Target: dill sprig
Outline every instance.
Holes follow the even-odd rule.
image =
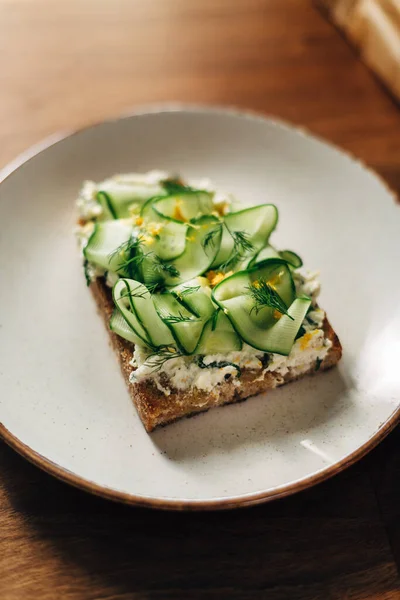
[[[254,252],[254,247],[252,243],[249,239],[249,234],[244,231],[231,231],[225,222],[224,224],[233,241],[233,249],[228,259],[218,267],[220,270],[225,272],[231,270],[239,263],[252,253]]]
[[[128,277],[134,279],[138,269],[148,254],[143,252],[143,240],[142,236],[138,236],[134,232],[126,242],[124,242],[109,254],[109,264],[115,256],[120,257],[121,261],[119,267],[115,270],[118,272],[122,272],[126,273]]]
[[[161,292],[165,289],[164,288],[163,282],[159,281],[158,281],[151,283],[147,283],[145,284],[150,294],[153,294],[157,292]]]
[[[140,246],[142,242],[140,237],[133,233],[126,241],[121,244],[114,250],[108,255],[109,263],[115,256],[119,255],[121,256],[127,254],[132,250],[136,250]]]
[[[172,277],[179,277],[180,273],[178,269],[172,264],[164,263],[158,256],[154,256],[154,263],[153,268],[155,272],[162,275],[163,274],[167,274],[171,276]]]
[[[249,234],[244,231],[235,231],[230,233],[234,241],[235,248],[244,253],[253,252],[254,248],[253,244],[249,240]]]
[[[179,323],[188,322],[198,321],[199,319],[184,315],[179,311],[178,315],[174,315],[170,314],[162,315],[162,319],[169,324],[175,324]]]
[[[185,297],[193,293],[197,292],[200,288],[200,286],[191,286],[193,287],[188,287],[176,293],[181,298]]]
[[[142,288],[141,290],[141,286],[137,286],[134,290],[127,289],[125,292],[121,293],[120,298],[127,298],[131,297],[140,298],[146,299],[149,291],[148,289],[143,290]]]
[[[272,286],[264,279],[260,278],[247,287],[248,293],[254,300],[254,306],[252,307],[251,312],[255,309],[256,315],[262,308],[267,307],[272,308],[278,311],[279,313],[287,315],[291,320],[295,320],[288,314],[286,305],[280,296]]]
[[[209,231],[206,235],[202,241],[202,247],[206,253],[208,248],[214,248],[215,246],[215,240],[216,236],[220,233],[222,225],[219,226]]]
[[[153,373],[160,371],[163,366],[167,361],[172,359],[181,357],[182,355],[175,347],[169,346],[159,346],[155,351],[148,355],[144,363],[144,365],[151,368]]]
[[[143,263],[147,258],[151,257],[152,261],[152,267],[155,274],[162,275],[167,274],[173,277],[179,277],[180,273],[178,269],[173,264],[164,263],[153,251],[145,252],[143,250],[144,240],[143,236],[133,233],[128,240],[124,242],[108,255],[109,263],[116,257],[118,258],[120,263],[115,272],[122,273],[131,279],[135,279],[139,277],[138,270]],[[160,281],[149,282],[147,287],[152,294],[160,285]]]

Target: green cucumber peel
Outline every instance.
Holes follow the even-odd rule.
[[[248,264],[248,268],[250,268],[257,265],[261,262],[267,259],[274,258],[280,258],[286,261],[289,265],[295,269],[299,268],[303,266],[303,262],[299,255],[294,252],[289,250],[285,250],[279,251],[276,248],[269,244],[268,244],[263,248],[250,260]]]
[[[98,191],[96,195],[96,199],[102,208],[102,216],[104,220],[112,219],[116,219],[118,218],[109,196],[106,192],[102,191]]]

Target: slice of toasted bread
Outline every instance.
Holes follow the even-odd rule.
[[[151,432],[158,426],[165,425],[183,417],[189,416],[209,409],[213,407],[236,402],[295,380],[304,375],[315,372],[315,365],[311,364],[308,371],[300,375],[289,372],[284,376],[274,372],[262,372],[258,370],[242,369],[240,388],[229,380],[219,384],[211,393],[197,388],[192,388],[186,391],[173,391],[167,397],[150,379],[133,385],[129,381],[129,377],[133,369],[130,363],[133,353],[134,346],[109,330],[109,320],[114,308],[110,290],[105,284],[103,279],[97,279],[90,286],[94,297],[97,303],[98,309],[104,320],[119,361],[121,370],[127,384],[129,392],[147,432]],[[320,366],[320,370],[325,370],[335,365],[340,359],[342,352],[341,345],[337,336],[326,318],[323,327],[326,337],[333,343],[328,353]]]

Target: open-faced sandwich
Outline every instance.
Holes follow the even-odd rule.
[[[294,380],[304,375],[332,367],[341,358],[341,344],[317,301],[320,288],[317,273],[304,270],[299,256],[291,251],[278,249],[270,243],[270,237],[278,222],[278,210],[273,204],[239,206],[232,196],[214,191],[210,182],[185,182],[156,171],[143,175],[119,175],[101,183],[85,182],[78,198],[79,222],[77,230],[83,253],[85,275],[109,330],[131,396],[147,431],[212,407],[235,402]]]

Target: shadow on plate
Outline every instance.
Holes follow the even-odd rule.
[[[261,446],[269,445],[278,451],[283,439],[286,445],[289,436],[306,438],[314,428],[322,429],[332,418],[339,419],[342,412],[347,409],[351,403],[351,389],[355,386],[341,366],[314,377],[308,377],[237,404],[218,408],[175,423],[154,432],[151,437],[154,444],[171,460],[178,462],[184,462],[208,457],[213,454],[230,454],[244,445]]]

